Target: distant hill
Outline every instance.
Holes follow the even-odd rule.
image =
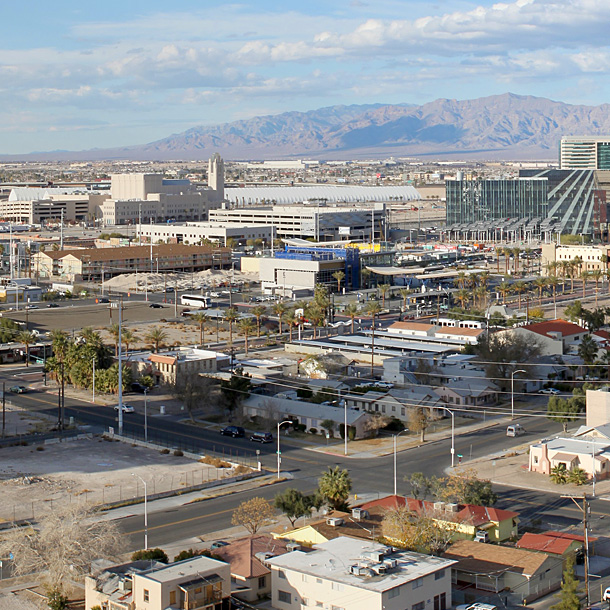
[[[145,145],[74,152],[59,151],[16,156],[3,155],[4,159],[95,160],[104,159],[163,160],[171,159],[206,159],[215,151],[227,159],[270,159],[307,157],[316,159],[377,158],[392,155],[440,158],[521,159],[558,159],[558,143],[562,135],[595,135],[610,134],[610,107],[607,103],[599,106],[572,105],[543,98],[506,94],[464,101],[441,99],[419,106],[407,105],[366,105],[334,106],[307,112],[290,112],[211,126],[200,126]]]

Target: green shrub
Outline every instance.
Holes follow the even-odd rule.
[[[153,560],[158,561],[165,564],[169,563],[169,559],[166,553],[162,549],[158,548],[141,550],[140,550],[133,553],[131,559],[132,561],[143,560]]]
[[[160,449],[160,453],[164,455],[169,454],[170,452],[170,450],[166,448],[165,448],[161,450]]]
[[[36,449],[36,451],[44,451],[45,449],[45,447],[43,446],[37,446]]]
[[[318,431],[317,428],[312,427],[312,428],[309,429],[309,431],[310,433],[316,435]]]

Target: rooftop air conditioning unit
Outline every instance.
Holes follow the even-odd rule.
[[[446,511],[449,512],[458,512],[459,510],[459,505],[456,503],[450,503],[446,504]]]
[[[441,511],[444,509],[445,503],[443,502],[435,502],[433,505],[434,510],[437,511]]]
[[[300,550],[301,547],[300,544],[299,544],[295,542],[291,542],[285,545],[288,552],[297,551],[295,550]]]
[[[327,525],[334,527],[338,527],[342,525],[344,522],[342,518],[336,517],[331,517],[326,520]]]
[[[377,564],[372,566],[372,569],[376,574],[381,575],[386,573],[387,571],[387,566],[383,564]]]
[[[360,508],[353,508],[352,511],[352,517],[357,520],[368,518],[369,514],[367,510]]]

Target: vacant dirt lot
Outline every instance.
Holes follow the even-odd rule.
[[[6,520],[35,518],[55,504],[85,500],[97,504],[126,500],[143,495],[143,486],[137,475],[146,481],[148,494],[186,487],[222,477],[227,471],[185,458],[122,443],[93,438],[89,440],[83,440],[45,446],[43,452],[31,447],[12,447],[0,449],[0,492],[2,499],[0,506],[0,520]]]

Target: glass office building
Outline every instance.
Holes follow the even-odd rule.
[[[602,136],[598,137],[590,136],[564,136],[560,142],[560,169],[577,169],[610,170],[610,136]]]

